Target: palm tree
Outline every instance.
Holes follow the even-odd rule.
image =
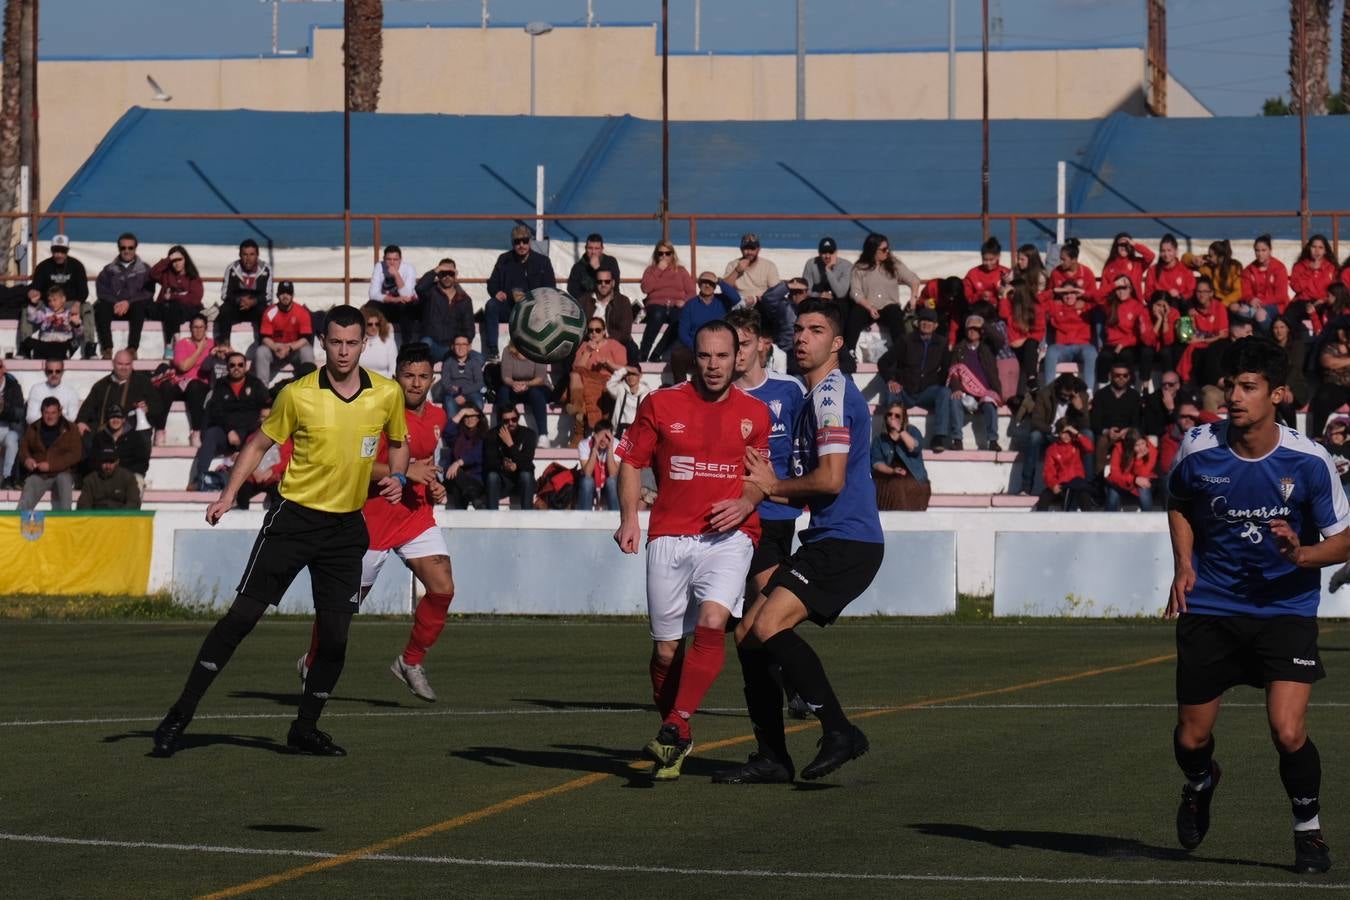
[[[1341,23],[1341,69],[1340,92],[1343,104],[1350,104],[1350,1],[1344,5]]]
[[[1291,0],[1290,7],[1291,32],[1289,73],[1292,109],[1297,112],[1302,98],[1307,97],[1307,115],[1322,115],[1327,113],[1328,77],[1331,26],[1330,21],[1332,0]]]
[[[382,76],[382,0],[346,0],[344,45],[345,87],[349,108],[354,112],[377,112]]]
[[[21,163],[21,102],[22,98],[21,51],[23,26],[26,10],[26,0],[7,0],[4,11],[3,37],[0,49],[4,61],[0,62],[0,163],[0,210],[10,211],[18,209],[19,176]],[[0,219],[0,252],[12,259],[9,250],[13,247],[15,219]]]

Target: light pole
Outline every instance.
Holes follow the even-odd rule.
[[[524,31],[530,35],[530,98],[529,115],[533,117],[536,113],[536,50],[535,45],[537,37],[553,31],[553,26],[546,22],[534,21],[524,25]]]

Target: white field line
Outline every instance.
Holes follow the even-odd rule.
[[[953,875],[906,873],[862,873],[757,869],[726,869],[655,866],[636,866],[555,861],[491,859],[391,854],[374,854],[360,858],[360,862],[391,862],[470,867],[636,874],[731,877],[763,879],[790,879],[810,881],[1073,885],[1149,887],[1286,889],[1301,890],[1347,890],[1350,882],[1316,882],[1305,880],[1271,881],[1205,879],[1133,879],[1102,877],[1075,877],[1057,878],[1009,875]],[[67,838],[47,835],[0,833],[0,842],[172,851],[203,854],[224,854],[329,859],[340,855],[331,852],[136,841]]]

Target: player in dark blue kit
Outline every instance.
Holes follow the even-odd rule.
[[[1343,563],[1350,555],[1350,506],[1327,452],[1302,434],[1276,423],[1275,408],[1288,399],[1288,357],[1278,345],[1262,337],[1237,341],[1224,352],[1222,370],[1227,382],[1228,420],[1191,429],[1184,438],[1169,477],[1169,520],[1176,571],[1165,616],[1176,619],[1178,724],[1174,733],[1175,758],[1187,780],[1177,815],[1178,840],[1187,850],[1199,846],[1209,828],[1211,804],[1222,772],[1214,757],[1213,731],[1224,691],[1236,684],[1264,687],[1269,727],[1279,758],[1279,775],[1292,804],[1296,872],[1326,872],[1332,861],[1319,822],[1320,758],[1304,724],[1312,683],[1325,676],[1317,646],[1320,567]]]
[[[775,662],[820,720],[823,732],[816,758],[801,770],[803,779],[820,778],[869,751],[868,739],[845,715],[818,656],[794,629],[805,620],[827,626],[870,585],[880,567],[884,547],[870,464],[871,416],[859,390],[837,367],[843,341],[836,307],[816,301],[800,304],[794,329],[794,353],[809,392],[791,427],[792,444],[789,477],[781,478],[770,461],[747,455],[747,479],[779,503],[806,504],[811,510],[810,526],[802,532],[799,550],[782,561],[737,628],[736,637],[744,675],[747,705],[760,746],[745,765],[716,775],[719,783],[788,783],[795,773],[785,742],[781,689],[772,677],[771,666]]]

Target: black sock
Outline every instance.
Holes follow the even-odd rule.
[[[761,647],[737,646],[737,654],[741,664],[744,682],[744,693],[748,711],[761,752],[765,752],[785,763],[788,759],[784,732],[783,705],[783,693],[771,671],[772,657],[768,651]]]
[[[826,731],[846,731],[850,724],[829,682],[819,658],[809,645],[791,629],[785,629],[762,643],[782,668],[786,679],[795,686],[804,700],[810,705]]]
[[[225,615],[213,627],[203,642],[195,659],[182,692],[174,705],[179,712],[189,716],[194,714],[199,702],[239,645],[266,611],[267,605],[253,599],[239,596]]]
[[[1206,745],[1198,749],[1193,750],[1182,747],[1177,736],[1179,729],[1175,729],[1173,737],[1174,756],[1179,767],[1189,782],[1200,783],[1210,776],[1212,758],[1215,745],[1215,741],[1212,735]]]
[[[304,692],[299,705],[296,725],[303,730],[313,729],[343,669],[349,628],[352,618],[352,613],[327,610],[316,610],[318,644],[314,661],[305,679]]]
[[[1301,747],[1292,753],[1280,752],[1279,765],[1280,778],[1291,801],[1292,812],[1296,823],[1306,822],[1318,816],[1320,811],[1319,795],[1321,774],[1320,755],[1311,739],[1307,739]]]

